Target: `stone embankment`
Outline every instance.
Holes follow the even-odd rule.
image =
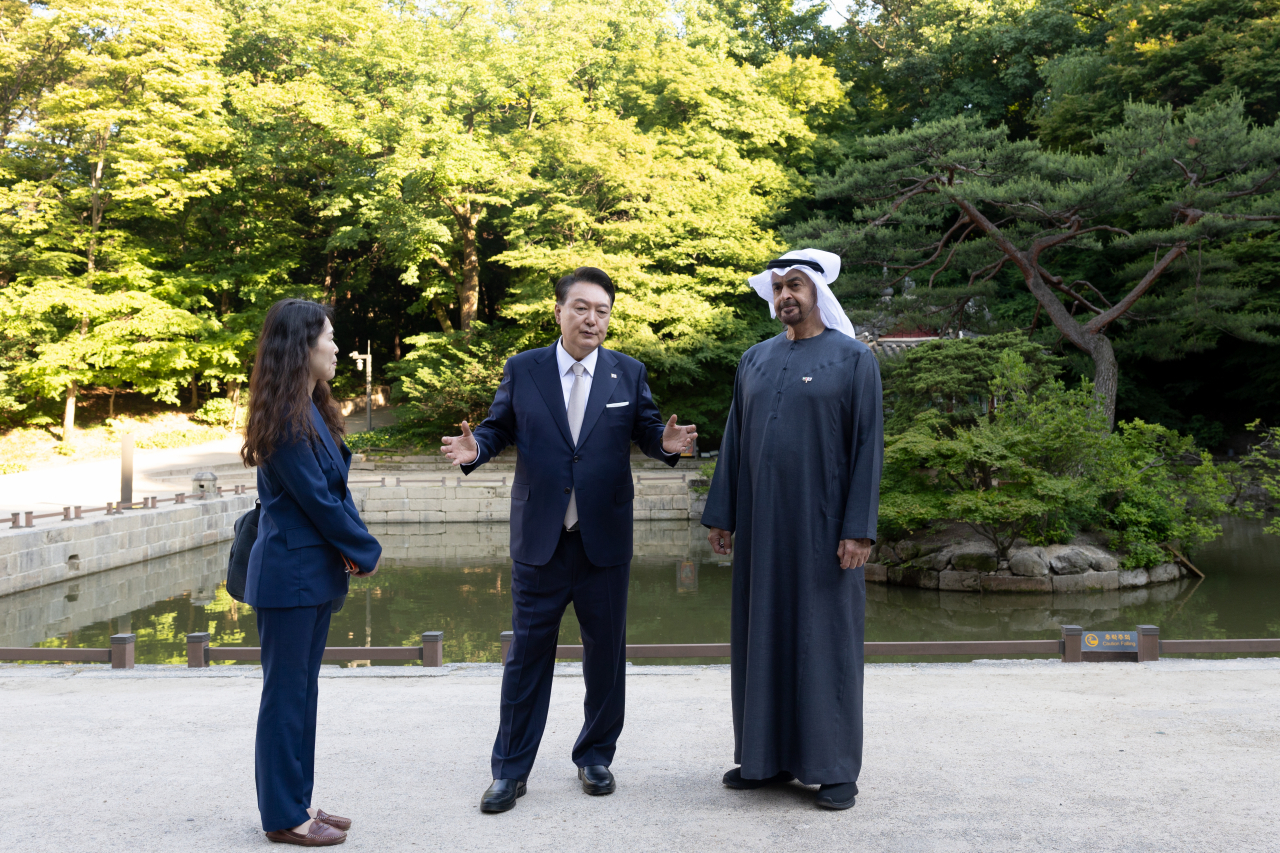
[[[216,543],[231,537],[234,521],[254,505],[255,497],[251,494],[167,505],[162,509],[138,509],[100,518],[51,523],[19,530],[0,529],[0,595],[6,595]]]
[[[1079,537],[1070,544],[1039,547],[1022,543],[1011,550],[1007,560],[1001,559],[992,544],[957,526],[944,531],[913,539],[882,542],[876,546],[866,572],[866,580],[907,586],[948,591],[996,592],[1083,592],[1129,588],[1173,581],[1188,575],[1187,568],[1174,563],[1166,563],[1147,569],[1123,570],[1119,567],[1120,555],[1085,537]]]
[[[116,515],[66,522],[44,522],[40,526],[18,530],[0,529],[0,595],[8,595],[228,540],[233,536],[234,520],[254,506],[255,496],[251,493],[169,505],[156,509],[135,509]],[[458,485],[352,485],[351,491],[358,510],[369,525],[469,522],[506,522],[510,516],[510,484],[479,482],[467,484]],[[642,476],[635,485],[634,516],[637,520],[690,519],[689,487],[678,478],[645,482]]]

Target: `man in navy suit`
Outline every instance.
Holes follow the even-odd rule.
[[[616,783],[609,769],[624,719],[625,621],[633,533],[630,447],[634,441],[646,455],[675,466],[680,452],[696,440],[695,426],[677,426],[674,414],[665,426],[651,396],[643,363],[602,347],[615,295],[610,276],[595,267],[581,267],[557,281],[555,315],[563,336],[554,345],[510,357],[486,420],[473,433],[464,421],[461,436],[443,438],[442,452],[467,474],[514,443],[518,454],[511,496],[511,540],[514,639],[504,669],[499,730],[492,753],[493,782],[481,799],[482,812],[508,811],[523,794],[546,723],[561,616],[572,600],[584,644],[585,721],[571,755],[586,794],[612,794]]]

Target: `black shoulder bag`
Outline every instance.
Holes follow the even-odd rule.
[[[235,521],[233,528],[233,543],[230,551],[226,587],[228,594],[235,600],[243,603],[247,578],[247,570],[251,549],[256,541],[261,507],[260,501],[255,501],[255,506]]]

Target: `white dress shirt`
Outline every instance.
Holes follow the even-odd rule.
[[[566,410],[567,410],[574,377],[572,366],[577,361],[565,350],[561,337],[556,346],[556,355],[558,368],[561,375],[561,381]],[[583,392],[585,397],[589,399],[592,379],[598,357],[598,346],[580,361],[584,367],[584,372],[580,381],[584,383]]]

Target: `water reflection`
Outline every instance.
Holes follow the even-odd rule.
[[[1208,577],[1147,588],[1082,594],[976,594],[868,585],[867,640],[1021,639],[1057,637],[1064,622],[1091,629],[1127,629],[1138,623],[1159,625],[1164,638],[1280,637],[1280,547],[1280,540],[1261,533],[1261,524],[1232,520],[1225,538],[1194,557]],[[499,632],[509,628],[511,605],[506,523],[388,526],[375,531],[385,546],[384,568],[376,577],[355,582],[344,609],[333,618],[329,643],[336,646],[418,645],[422,630],[445,631],[445,661],[497,661]],[[253,609],[232,601],[222,585],[229,542],[0,598],[0,646],[104,647],[113,632],[137,632],[139,663],[184,663],[186,633],[208,630],[215,645],[258,645]],[[699,525],[668,521],[637,523],[628,618],[628,639],[634,643],[714,643],[729,639],[730,561],[711,552]],[[580,643],[578,624],[571,608],[562,625],[561,643]]]

